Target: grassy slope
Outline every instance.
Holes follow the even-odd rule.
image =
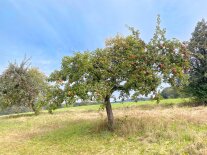
[[[154,101],[147,101],[135,103],[113,104],[114,112],[116,119],[116,127],[113,133],[108,132],[105,128],[104,120],[106,116],[104,111],[96,111],[99,109],[99,105],[75,107],[67,108],[58,110],[52,115],[45,113],[38,116],[34,116],[30,115],[13,118],[4,117],[0,118],[0,154],[55,154],[53,155],[62,154],[177,154],[175,153],[184,154],[207,154],[207,107],[202,107],[190,108],[186,107],[164,106],[163,105],[170,105],[170,103],[175,103],[184,102],[180,99],[175,100],[163,100],[162,102],[162,106],[156,105]]]

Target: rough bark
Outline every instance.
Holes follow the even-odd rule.
[[[108,126],[109,130],[113,130],[114,126],[114,118],[112,110],[112,107],[110,101],[110,97],[108,94],[105,98],[105,103],[107,115],[108,122]]]

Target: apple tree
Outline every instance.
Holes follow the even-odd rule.
[[[19,107],[23,106],[31,108],[37,115],[41,107],[40,103],[38,105],[38,101],[44,94],[47,86],[46,77],[46,76],[36,68],[30,68],[28,64],[28,60],[25,59],[19,66],[17,63],[10,63],[8,67],[0,76],[0,91],[1,107],[3,108],[10,107],[14,105],[18,107]]]
[[[149,43],[145,43],[139,36],[139,32],[130,27],[131,35],[125,36],[117,35],[110,39],[106,40],[106,46],[101,49],[97,49],[93,51],[87,51],[83,53],[77,53],[73,56],[65,56],[62,60],[61,70],[55,72],[51,74],[51,79],[54,81],[64,81],[65,89],[68,93],[67,95],[76,99],[90,99],[93,101],[101,101],[106,109],[108,121],[108,126],[110,130],[113,130],[114,120],[110,99],[115,91],[120,91],[120,97],[128,95],[128,97],[133,90],[134,96],[143,95],[147,95],[152,92],[155,92],[157,88],[163,80],[172,84],[173,85],[182,85],[182,82],[185,81],[185,72],[188,68],[188,53],[184,44],[175,39],[171,40],[167,40],[165,37],[165,30],[160,28],[160,22],[158,16],[158,24],[153,38]]]

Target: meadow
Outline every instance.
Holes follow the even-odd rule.
[[[3,116],[0,117],[0,154],[5,155],[26,155],[30,154],[39,155],[59,155],[77,154],[81,155],[96,154],[116,155],[125,154],[135,155],[140,154],[154,155],[155,154],[207,154],[207,107],[202,106],[194,107],[190,107],[185,105],[190,99],[170,99],[166,100],[161,100],[161,104],[156,104],[156,101],[147,101],[120,103],[114,103],[113,105],[115,120],[115,128],[113,132],[108,132],[106,125],[106,116],[105,111],[99,110],[101,105],[96,105],[73,107],[59,109],[54,112],[54,114],[49,114],[43,111],[40,115],[36,116],[31,113],[27,113],[15,115]]]

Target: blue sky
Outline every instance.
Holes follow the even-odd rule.
[[[205,0],[151,0],[0,0],[0,73],[7,67],[8,63],[16,61],[19,62],[25,57],[23,56],[31,57],[32,66],[37,67],[48,75],[50,73],[55,69],[60,67],[61,58],[66,55],[71,55],[76,51],[93,50],[99,47],[103,47],[105,39],[113,36],[118,33],[123,34],[129,34],[126,25],[132,26],[140,30],[142,38],[147,41],[152,37],[155,27],[157,14],[161,15],[162,24],[167,30],[167,36],[170,38],[175,37],[181,40],[188,40],[192,33],[197,22],[203,18],[207,18],[207,1]]]

